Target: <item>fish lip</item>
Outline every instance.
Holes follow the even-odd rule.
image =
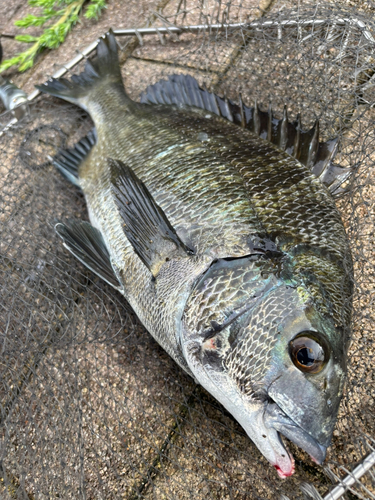
[[[274,402],[269,402],[265,411],[265,422],[267,426],[272,427],[277,431],[295,444],[310,455],[311,459],[316,463],[320,465],[322,464],[326,456],[327,446],[321,444],[306,431],[303,429],[284,413],[278,405]]]
[[[289,471],[283,471],[279,465],[274,465],[275,469],[276,469],[277,473],[281,479],[284,479],[293,475],[295,471],[295,462],[294,458],[291,453],[288,452],[291,464],[291,467]]]
[[[285,460],[285,458],[282,458],[276,456],[276,463],[272,463],[281,479],[284,479],[293,475],[295,471],[295,462],[294,458],[292,454],[288,449],[281,437],[279,432],[277,432],[277,439],[279,440],[280,444],[284,449],[288,457],[289,461],[289,467],[285,467],[287,464],[288,460]],[[280,456],[284,457],[284,455]]]

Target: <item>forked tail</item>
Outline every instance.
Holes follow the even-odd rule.
[[[125,95],[118,58],[117,44],[112,29],[105,36],[101,38],[97,46],[97,56],[95,60],[86,59],[84,71],[78,75],[72,75],[70,80],[63,78],[57,79],[51,78],[43,84],[35,87],[45,93],[64,99],[77,105],[90,112],[89,103],[95,101],[94,95],[100,89],[110,86],[118,86]]]

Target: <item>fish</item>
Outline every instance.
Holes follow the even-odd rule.
[[[218,400],[236,420],[282,479],[294,473],[294,459],[284,438],[291,440],[319,464],[323,462],[332,437],[345,382],[350,335],[353,285],[351,250],[334,198],[349,171],[333,163],[338,139],[320,143],[318,122],[310,131],[302,131],[300,117],[290,123],[286,109],[280,120],[256,106],[250,107],[219,96],[201,87],[190,75],[174,75],[147,88],[137,103],[126,94],[121,75],[115,38],[111,29],[98,43],[95,58],[87,59],[84,71],[69,78],[51,79],[36,88],[77,105],[87,111],[96,127],[72,148],[58,152],[53,161],[58,170],[85,194],[90,222],[77,220],[58,222],[54,228],[66,247],[80,261],[123,295],[147,330],[184,371]]]

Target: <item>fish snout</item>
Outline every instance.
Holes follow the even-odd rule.
[[[323,444],[319,443],[308,431],[303,429],[285,414],[276,403],[269,403],[265,413],[265,421],[266,425],[271,427],[277,431],[295,444],[309,454],[312,460],[319,465],[322,464],[326,456],[327,450],[329,443]]]

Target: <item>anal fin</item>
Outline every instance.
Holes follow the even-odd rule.
[[[109,166],[110,166],[112,186],[116,204],[123,222],[123,230],[137,255],[148,268],[155,278],[163,264],[167,261],[177,257],[185,257],[194,253],[180,239],[164,213],[155,201],[145,185],[130,168],[120,161],[108,158]]]
[[[55,229],[58,235],[62,238],[64,246],[79,260],[91,270],[113,287],[117,289],[122,288],[113,270],[110,260],[109,254],[101,233],[88,222],[80,221],[69,221],[66,223],[57,223]]]
[[[62,174],[65,177],[75,185],[79,186],[78,175],[78,168],[96,143],[96,132],[94,128],[72,148],[64,150],[60,150],[53,159],[53,163],[55,166]]]

